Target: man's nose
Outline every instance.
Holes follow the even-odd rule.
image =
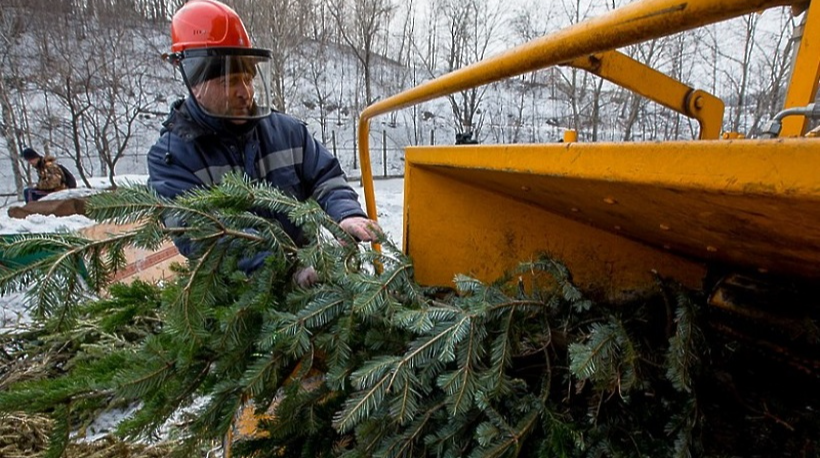
[[[251,83],[239,82],[235,87],[235,93],[237,97],[248,99],[252,97],[253,93],[253,88]]]

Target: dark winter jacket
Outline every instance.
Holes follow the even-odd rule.
[[[338,161],[317,141],[308,132],[303,123],[289,116],[275,112],[264,118],[241,125],[232,125],[206,115],[191,101],[179,100],[172,105],[171,112],[164,123],[160,138],[150,150],[148,156],[149,185],[162,196],[173,198],[195,187],[206,187],[219,183],[224,175],[232,171],[243,172],[252,179],[265,181],[302,202],[313,197],[336,222],[351,216],[366,216],[358,202],[358,195],[347,183]],[[301,237],[300,231],[283,215],[269,215],[280,221],[287,232],[299,243]],[[193,254],[189,244],[177,242],[178,249],[186,256]]]

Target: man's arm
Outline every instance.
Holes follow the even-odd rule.
[[[148,186],[154,190],[161,196],[168,198],[174,198],[197,186],[203,184],[190,169],[180,159],[175,157],[169,150],[170,143],[163,137],[149,152],[147,162],[149,175]],[[194,257],[197,253],[194,245],[187,237],[171,237],[180,254],[188,258]],[[184,221],[169,218],[164,221],[165,227],[185,227]]]
[[[367,218],[358,201],[358,194],[349,186],[338,161],[325,147],[309,134],[305,127],[304,132],[305,137],[304,158],[302,165],[302,176],[305,180],[306,187],[321,206],[334,220],[338,222],[343,230],[360,241],[375,241],[381,230],[377,223]]]
[[[203,186],[202,182],[180,157],[170,152],[168,147],[163,148],[159,145],[169,145],[166,140],[162,139],[149,150],[147,161],[149,178],[147,185],[163,197],[174,198],[197,186]]]

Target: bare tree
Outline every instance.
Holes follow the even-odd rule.
[[[625,141],[632,141],[634,134],[634,128],[647,103],[647,99],[640,95],[631,91],[622,91],[628,93],[623,99],[623,103],[620,109],[618,110],[621,114],[623,133],[622,139]],[[658,54],[659,40],[655,39],[647,42],[632,46],[628,48],[626,54],[640,62],[651,67],[655,66],[655,59]]]
[[[498,31],[502,23],[502,4],[487,0],[443,0],[436,5],[434,14],[439,17],[446,35],[444,42],[438,47],[443,56],[443,70],[449,72],[462,68],[485,58],[492,47],[501,42],[498,35]],[[480,108],[481,102],[489,86],[483,86],[462,91],[448,96],[455,127],[457,133],[472,132],[477,138],[480,134],[481,127]],[[434,76],[439,72],[429,55],[418,54],[420,59],[430,75]]]
[[[755,41],[755,57],[751,60],[754,68],[751,74],[751,84],[754,91],[754,110],[752,120],[748,127],[749,134],[754,135],[759,132],[761,122],[765,121],[782,109],[785,99],[787,81],[791,68],[793,49],[793,42],[788,34],[796,28],[794,17],[789,10],[784,8],[772,12],[776,17],[776,26],[774,32],[764,32],[764,36],[760,39]]]
[[[0,68],[4,69],[0,77],[0,111],[2,111],[2,121],[0,121],[0,133],[6,140],[9,147],[9,159],[18,200],[22,199],[23,183],[23,174],[19,154],[24,138],[24,131],[21,126],[25,121],[26,105],[27,97],[21,97],[25,90],[24,85],[25,79],[21,73],[21,62],[25,60],[14,53],[16,41],[20,38],[25,27],[24,21],[25,15],[20,14],[22,4],[18,2],[6,2],[0,10]]]
[[[116,165],[125,153],[134,135],[134,128],[143,110],[149,107],[147,79],[152,76],[154,67],[159,61],[146,41],[152,34],[153,26],[147,26],[134,9],[136,5],[127,2],[115,5],[98,2],[88,4],[96,16],[95,20],[76,21],[70,16],[46,13],[38,15],[39,26],[32,27],[30,34],[39,57],[31,81],[37,88],[43,103],[35,114],[40,120],[40,125],[50,140],[44,147],[47,153],[55,147],[68,152],[82,181],[89,186],[88,178],[98,173],[107,175],[112,184]]]
[[[328,132],[329,116],[333,111],[340,110],[341,106],[333,103],[334,96],[340,92],[334,87],[341,84],[341,82],[329,81],[326,66],[331,54],[329,39],[330,31],[329,25],[324,19],[324,5],[319,5],[319,10],[316,16],[318,20],[313,22],[310,32],[311,43],[304,47],[304,53],[300,54],[300,58],[304,59],[307,63],[307,77],[312,86],[313,99],[312,103],[318,111],[318,120],[320,127],[322,144],[328,142]]]
[[[557,80],[557,90],[564,96],[570,112],[569,122],[567,126],[581,133],[584,126],[582,118],[582,106],[587,95],[591,78],[587,72],[573,68],[563,68],[556,74],[561,78]],[[580,0],[562,0],[561,5],[563,8],[565,20],[572,24],[578,23],[585,19],[590,13],[591,9],[591,5],[587,2]]]
[[[521,87],[516,128],[514,134],[513,141],[519,141],[521,128],[528,122],[530,130],[529,142],[543,141],[540,130],[541,126],[541,120],[549,119],[554,116],[554,103],[544,103],[549,101],[554,102],[556,90],[556,77],[558,70],[554,68],[533,72],[521,78]],[[553,2],[546,5],[539,2],[534,2],[527,4],[523,4],[514,13],[510,22],[510,26],[513,32],[513,45],[531,41],[539,37],[546,35],[554,28],[557,15],[557,11]],[[525,109],[527,103],[530,107],[527,114]]]
[[[389,22],[394,7],[390,0],[327,0],[330,12],[337,25],[339,34],[345,44],[349,46],[359,63],[364,83],[365,97],[364,104],[369,105],[374,102],[373,85],[374,58],[378,51],[376,47],[379,36],[386,33],[386,27]]]
[[[743,26],[741,38],[743,46],[742,55],[740,59],[723,52],[723,57],[729,59],[738,65],[739,74],[735,71],[726,69],[725,76],[732,86],[734,90],[733,111],[730,127],[731,131],[740,131],[741,120],[745,118],[749,77],[751,69],[751,60],[754,49],[759,20],[759,14],[749,14],[741,18]]]
[[[272,53],[271,66],[271,86],[273,104],[279,111],[286,112],[299,81],[298,76],[304,73],[303,59],[297,58],[297,49],[305,43],[305,37],[309,35],[316,3],[311,0],[236,0],[236,7],[256,46],[269,49]]]
[[[139,58],[142,46],[136,35],[133,27],[108,27],[98,30],[92,42],[95,47],[105,45],[109,46],[109,51],[104,59],[97,61],[95,85],[85,88],[83,96],[87,101],[95,100],[84,114],[82,126],[85,137],[89,139],[100,160],[100,173],[108,175],[111,186],[115,185],[114,176],[116,165],[126,152],[141,114],[149,105],[147,90],[151,67],[145,58]]]
[[[413,0],[407,0],[404,11],[399,16],[405,18],[402,23],[401,32],[395,37],[399,44],[396,49],[396,55],[395,60],[405,66],[409,66],[411,62],[412,52],[412,48],[411,43],[415,34],[416,15],[415,4]]]

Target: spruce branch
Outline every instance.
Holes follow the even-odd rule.
[[[174,206],[171,200],[163,198],[146,186],[136,185],[118,187],[116,192],[106,192],[95,194],[89,197],[87,204],[87,214],[90,218],[102,223],[110,223],[123,225],[141,222],[147,220],[158,220],[161,214]]]
[[[58,458],[62,457],[68,444],[70,431],[70,405],[61,405],[56,408],[52,418],[55,420],[51,434],[48,449],[44,455],[44,458]]]
[[[678,310],[676,342],[641,330],[652,325],[651,302],[591,306],[563,264],[546,256],[525,264],[492,284],[463,275],[455,276],[455,290],[424,288],[414,282],[412,262],[385,239],[380,253],[358,245],[312,202],[299,202],[266,185],[229,174],[222,184],[165,202],[143,187],[110,194],[96,208],[98,217],[138,224],[132,234],[87,247],[87,241],[65,241],[60,253],[77,249],[95,276],[115,269],[125,248],[181,237],[196,243],[198,253],[148,300],[137,288],[117,291],[118,304],[87,296],[66,315],[58,332],[46,326],[35,340],[73,353],[48,365],[66,369],[52,381],[24,385],[0,394],[0,406],[23,399],[38,399],[31,409],[52,412],[56,405],[71,403],[70,424],[83,424],[99,407],[114,403],[138,405],[133,416],[120,426],[120,434],[136,437],[156,433],[164,421],[187,408],[189,417],[179,425],[177,453],[190,456],[202,445],[220,440],[231,428],[239,409],[248,404],[269,415],[257,425],[261,437],[234,442],[233,452],[256,456],[439,457],[486,456],[583,456],[600,450],[613,455],[663,455],[697,446],[699,421],[685,403],[695,399],[694,377],[702,360],[686,353],[701,351],[695,343],[697,313]],[[297,288],[290,279],[296,267],[312,265],[322,282],[310,288]],[[270,215],[288,216],[302,228],[306,245],[296,244]],[[235,268],[243,255],[264,252],[272,254],[251,276]],[[644,396],[626,397],[633,390],[644,390],[662,401],[642,410]],[[672,365],[677,378],[690,381],[690,391],[671,389]],[[43,298],[62,306],[55,283]],[[585,418],[590,405],[599,406],[594,423]],[[165,227],[171,218],[188,224]],[[69,269],[66,260],[53,274]]]
[[[353,381],[360,391],[352,395],[345,403],[343,410],[334,416],[334,428],[343,433],[350,431],[354,426],[362,421],[378,408],[385,396],[395,373],[399,368],[396,364],[401,361],[396,357],[382,357],[373,362],[366,365],[360,370],[352,374]]]
[[[675,333],[669,340],[669,347],[666,355],[667,363],[667,371],[666,376],[677,390],[689,393],[692,389],[692,371],[696,369],[700,362],[699,354],[703,339],[700,331],[696,325],[696,311],[694,305],[686,294],[677,293],[677,307],[675,311]]]
[[[5,246],[6,255],[11,257],[22,256],[38,253],[53,253],[33,262],[4,272],[0,277],[0,291],[5,294],[24,290],[28,293],[33,306],[34,316],[42,320],[56,313],[66,319],[71,313],[70,306],[86,298],[85,289],[87,285],[95,292],[100,289],[124,262],[122,247],[134,239],[136,233],[130,232],[111,237],[107,240],[95,241],[71,235],[46,235],[24,236],[16,238]],[[60,327],[64,321],[57,321],[56,326]],[[80,281],[83,275],[89,282]],[[86,264],[86,259],[95,260]]]

